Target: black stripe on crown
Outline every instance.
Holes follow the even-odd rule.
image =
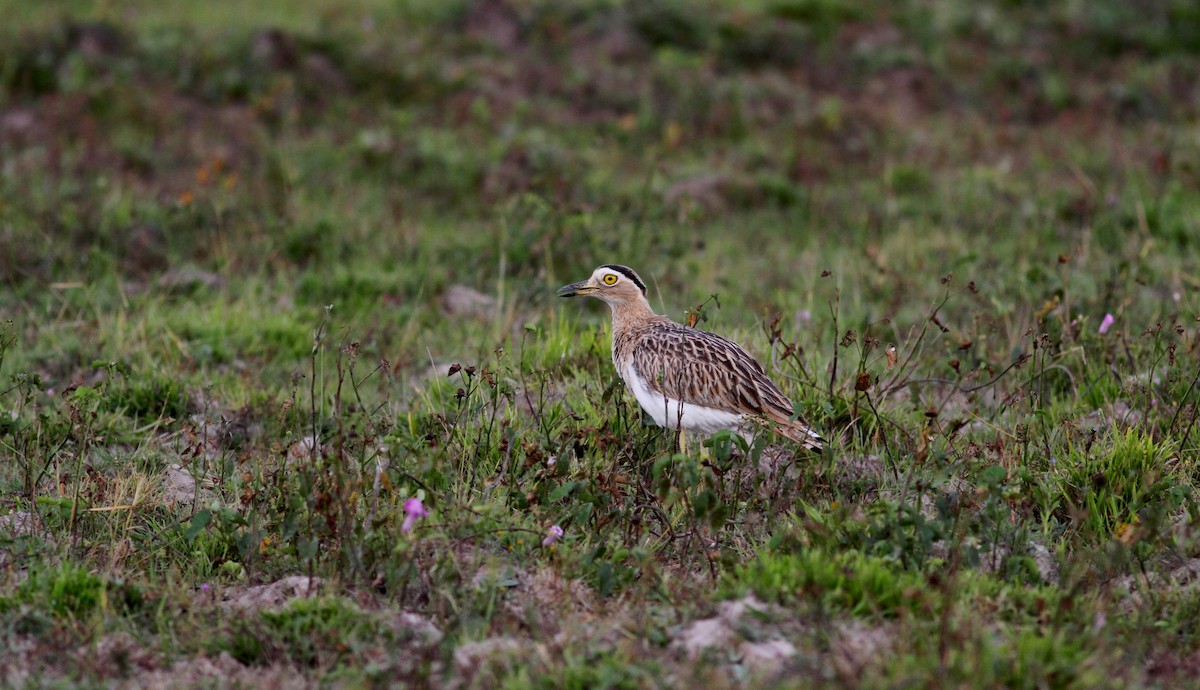
[[[608,264],[601,267],[610,269],[623,275],[632,281],[641,291],[645,296],[647,292],[647,288],[638,275],[630,268],[622,265]]]

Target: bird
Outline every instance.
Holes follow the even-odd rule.
[[[556,293],[561,297],[590,296],[602,300],[610,307],[612,322],[612,357],[617,373],[655,424],[679,432],[680,450],[686,454],[686,431],[708,436],[726,428],[750,441],[756,428],[773,425],[778,433],[808,449],[820,451],[826,441],[808,424],[795,414],[791,401],[768,376],[759,362],[738,344],[719,335],[682,324],[655,313],[646,298],[647,287],[635,271],[625,265],[607,264],[598,267],[588,279],[561,287]]]

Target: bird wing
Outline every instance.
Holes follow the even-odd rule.
[[[739,345],[717,335],[664,320],[655,325],[633,350],[633,363],[639,375],[652,390],[669,398],[696,405],[738,413],[765,415],[782,422],[789,420],[793,414],[791,402],[766,374],[761,365]]]

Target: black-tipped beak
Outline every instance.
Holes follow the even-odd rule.
[[[561,297],[571,297],[579,295],[585,295],[593,292],[597,289],[589,284],[589,281],[586,280],[564,286],[558,289],[557,294]]]

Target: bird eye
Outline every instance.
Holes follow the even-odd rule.
[[[602,279],[605,285],[613,285],[617,282],[618,278],[615,274],[607,274]]]

